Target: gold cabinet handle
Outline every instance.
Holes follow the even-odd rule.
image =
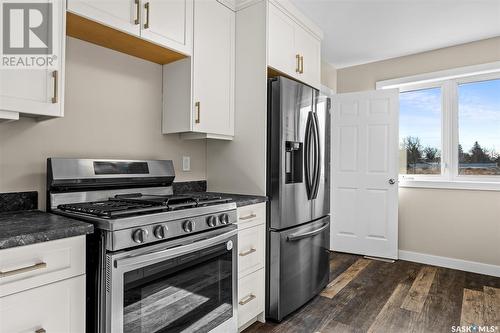
[[[241,217],[238,219],[243,220],[247,220],[257,217],[257,215],[253,213],[249,215],[244,217]]]
[[[300,58],[301,58],[300,54],[296,54],[296,72],[299,73],[300,73]]]
[[[28,272],[40,269],[46,268],[47,266],[46,262],[42,262],[33,265],[21,268],[3,272],[4,271],[0,271],[0,278],[3,278],[11,276]]]
[[[253,294],[251,294],[247,296],[239,301],[240,306],[241,305],[244,305],[251,301],[255,299],[257,297]]]
[[[253,253],[257,251],[256,250],[255,248],[251,248],[251,249],[239,253],[239,256],[243,257]]]
[[[134,21],[134,24],[137,25],[140,23],[140,4],[139,0],[135,0],[136,12],[136,17]]]
[[[300,56],[300,74],[303,74],[304,72],[304,57],[302,56]]]
[[[52,76],[54,80],[54,85],[53,96],[51,100],[53,104],[58,103],[58,71],[56,70],[52,72]]]
[[[46,330],[43,328],[39,328],[41,329],[38,329],[34,332],[37,333],[46,333]]]
[[[196,102],[195,105],[195,110],[196,114],[195,119],[195,123],[199,124],[200,122],[200,110],[201,108],[200,104],[201,104],[200,102]]]
[[[150,7],[150,3],[148,2],[144,5],[146,12],[146,21],[144,25],[144,29],[148,29],[149,27],[149,19]]]

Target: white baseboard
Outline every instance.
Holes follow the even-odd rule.
[[[448,268],[470,272],[488,275],[498,277],[500,277],[500,266],[464,260],[438,256],[415,252],[409,251],[399,250],[399,259],[409,261],[415,262]]]

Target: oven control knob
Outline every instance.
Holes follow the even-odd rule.
[[[148,235],[148,231],[145,229],[141,229],[143,228],[135,230],[132,236],[133,241],[140,244],[140,243],[144,243]]]
[[[193,231],[194,229],[194,223],[190,220],[186,220],[183,225],[183,227],[184,231],[189,233]]]
[[[229,222],[229,218],[228,214],[224,213],[220,215],[219,218],[221,224],[228,224]]]
[[[215,227],[217,223],[217,218],[214,216],[211,216],[207,217],[207,225],[210,227]]]
[[[155,237],[158,239],[163,239],[166,237],[168,228],[166,226],[162,225],[159,225],[155,227],[153,232]]]

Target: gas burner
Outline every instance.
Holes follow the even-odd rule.
[[[202,207],[232,202],[232,199],[206,194],[193,196],[181,195],[177,196],[173,195],[158,195],[135,193],[120,194],[110,198],[106,201],[98,201],[83,203],[72,203],[59,205],[58,208],[63,211],[67,211],[109,218],[123,217],[129,215],[148,214],[166,211],[174,211],[198,207]]]

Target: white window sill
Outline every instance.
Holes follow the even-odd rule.
[[[441,189],[473,190],[492,191],[500,191],[500,182],[489,182],[467,181],[457,181],[435,180],[407,180],[399,179],[399,187],[410,188],[418,188]]]

